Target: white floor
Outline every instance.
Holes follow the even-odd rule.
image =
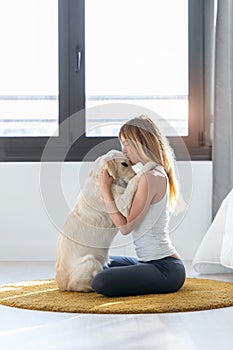
[[[53,350],[73,349],[92,350],[118,350],[131,349],[140,350],[144,349],[149,350],[217,350],[221,349],[228,350],[233,349],[233,307],[207,311],[166,314],[112,315],[100,315],[57,313],[23,310],[0,306],[0,349],[5,350]],[[0,262],[0,284],[15,282],[25,280],[48,278],[54,277],[54,262]],[[194,273],[189,262],[185,262],[188,276],[218,279],[233,282],[233,274],[201,276]]]

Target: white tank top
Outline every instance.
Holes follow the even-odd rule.
[[[168,230],[168,225],[170,216],[168,208],[169,184],[166,172],[162,166],[156,166],[155,170],[160,172],[166,176],[167,182],[167,189],[165,194],[163,198],[158,202],[150,205],[149,209],[141,223],[132,232],[135,248],[136,253],[139,260],[144,262],[154,260],[160,259],[171,255],[177,253],[172,243]]]

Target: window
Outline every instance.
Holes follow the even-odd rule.
[[[15,31],[8,27],[4,39],[6,45],[4,58],[0,58],[0,69],[4,72],[5,80],[0,82],[0,154],[1,160],[40,160],[48,138],[54,141],[48,160],[57,160],[66,152],[66,160],[91,160],[111,148],[120,148],[117,136],[119,126],[126,120],[146,110],[153,111],[175,151],[177,159],[186,159],[180,148],[182,139],[187,147],[192,159],[210,159],[210,149],[203,144],[204,120],[204,35],[204,0],[59,0],[10,0],[1,2],[0,16],[5,18],[12,16],[11,9],[17,5],[17,11],[12,11],[23,15],[12,17],[13,26],[19,27],[16,47],[20,54],[16,57],[13,44]]]
[[[135,104],[154,111],[161,117],[160,122],[167,120],[174,127],[168,129],[164,126],[166,136],[188,136],[188,130],[188,0],[175,1],[167,0],[111,0],[86,0],[85,12],[86,82],[86,130],[88,136],[117,136],[119,125],[130,117],[125,113],[119,121],[116,115],[112,116],[108,112],[107,119],[103,119],[101,109],[99,119],[96,115],[95,110],[89,107],[97,106],[107,103],[114,103]]]
[[[68,89],[68,60],[67,56],[68,50],[68,5],[65,1],[51,0],[6,0],[0,2],[0,35],[2,48],[0,62],[0,161],[36,161],[40,160],[45,145],[50,136],[55,138],[59,147],[65,147],[69,142],[69,130],[63,130],[59,126],[69,115],[69,109],[67,93]],[[51,157],[51,161],[58,157],[56,151]]]
[[[0,23],[1,49],[2,49],[0,71],[0,113],[1,117],[0,132],[0,136],[9,137],[26,137],[50,136],[58,129],[58,4],[56,0],[45,1],[37,0],[9,0],[1,2]]]

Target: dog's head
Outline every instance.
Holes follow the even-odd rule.
[[[102,170],[106,169],[108,171],[109,175],[113,177],[115,183],[116,182],[124,181],[128,182],[134,175],[135,177],[135,173],[130,162],[126,156],[121,152],[116,150],[111,150],[106,154],[97,158],[97,159],[94,164],[93,170],[92,170],[90,175],[94,175],[98,176]]]

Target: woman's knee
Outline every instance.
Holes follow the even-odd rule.
[[[179,290],[180,289],[181,289],[185,282],[186,278],[186,274],[185,267],[181,265],[179,269],[178,269],[176,274],[175,277],[176,278],[173,278],[172,288],[174,292]]]
[[[92,282],[91,286],[94,291],[99,294],[105,294],[105,292],[107,285],[105,275],[105,271],[102,271],[96,275],[92,281]]]

